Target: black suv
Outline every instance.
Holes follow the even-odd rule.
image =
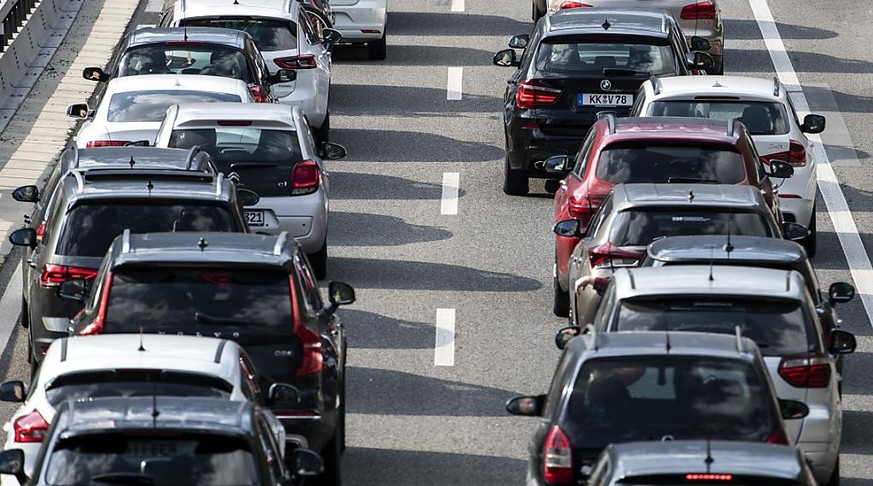
[[[100,267],[83,312],[72,321],[71,332],[80,335],[136,332],[205,335],[231,339],[240,343],[252,359],[264,391],[276,383],[287,383],[299,388],[299,404],[272,403],[272,408],[290,434],[304,435],[315,450],[322,451],[326,463],[325,484],[340,484],[339,457],[344,444],[345,420],[344,375],[346,355],[345,330],[334,313],[337,307],[354,301],[354,289],[337,281],[329,284],[329,304],[324,304],[311,266],[299,244],[284,232],[277,236],[218,233],[169,233],[134,235],[126,232],[114,241]],[[61,295],[73,299],[84,299],[83,280],[70,280],[61,287]]]
[[[27,248],[22,257],[23,285],[21,324],[29,329],[29,358],[34,373],[52,340],[67,334],[70,318],[80,310],[80,306],[59,298],[57,291],[61,283],[72,278],[93,279],[101,260],[113,239],[127,229],[137,233],[168,231],[211,231],[248,232],[241,206],[255,204],[259,196],[250,191],[238,188],[221,174],[200,166],[208,159],[188,156],[188,150],[138,149],[143,156],[129,157],[130,150],[118,149],[128,156],[122,160],[128,167],[96,164],[68,170],[61,167],[56,184],[50,177],[49,184],[55,188],[43,198],[35,186],[26,186],[15,190],[16,200],[39,203],[30,219],[38,228],[26,227],[15,231],[8,236],[12,244]],[[146,160],[149,156],[158,158],[166,156],[168,166],[159,168],[155,162],[140,168],[136,160]],[[187,164],[181,168],[172,168],[180,160]]]
[[[97,398],[81,401],[70,400],[61,405],[35,462],[33,478],[27,478],[23,470],[24,452],[18,448],[0,452],[0,473],[14,475],[23,484],[90,484],[199,484],[206,485],[229,484],[298,485],[304,476],[316,475],[321,470],[321,459],[306,448],[290,451],[292,470],[286,467],[264,412],[251,402],[232,402],[217,398],[141,397]]]
[[[692,52],[676,19],[667,12],[639,10],[601,9],[574,9],[541,18],[530,35],[516,35],[508,42],[511,48],[498,52],[492,61],[499,66],[517,66],[517,70],[510,79],[504,96],[504,122],[506,147],[504,191],[508,194],[527,194],[529,177],[552,177],[533,164],[555,155],[575,155],[586,132],[595,121],[597,112],[609,109],[623,116],[628,114],[640,85],[652,75],[663,76],[689,75],[712,66],[712,57],[702,52]],[[710,47],[704,38],[692,37],[694,50],[706,50]],[[514,49],[525,49],[520,59]]]

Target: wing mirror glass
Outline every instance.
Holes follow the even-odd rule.
[[[835,282],[830,285],[828,293],[829,301],[832,305],[839,303],[845,303],[851,301],[855,294],[855,289],[853,285],[846,282]]]
[[[809,408],[805,403],[793,400],[785,400],[779,399],[779,405],[782,417],[785,420],[801,419],[806,417],[809,413]]]
[[[514,49],[525,49],[529,42],[530,37],[529,34],[520,34],[512,37],[509,42],[508,46]]]
[[[19,403],[24,402],[27,394],[26,392],[26,388],[23,382],[15,380],[17,381],[8,381],[0,384],[0,401],[6,402]]]
[[[261,197],[255,192],[248,189],[243,188],[239,188],[236,192],[239,203],[244,207],[249,207],[257,205]]]
[[[555,337],[555,341],[556,347],[560,350],[564,350],[568,342],[582,333],[582,328],[578,326],[569,326],[561,329],[556,333]]]
[[[812,134],[816,134],[820,133],[824,131],[826,126],[826,119],[824,116],[816,114],[807,114],[804,118],[803,124],[800,126],[802,132]]]
[[[854,352],[857,346],[857,342],[855,337],[852,333],[839,329],[832,329],[829,336],[829,350],[831,354],[848,354]],[[0,387],[0,392],[2,392],[2,387]]]
[[[31,228],[21,228],[10,233],[8,239],[12,245],[19,246],[27,246],[33,248],[37,246],[37,238],[36,231]]]
[[[772,160],[769,162],[770,168],[769,166],[768,176],[776,178],[788,178],[792,177],[794,173],[794,169],[791,165],[784,161],[780,160]]]
[[[283,383],[274,383],[269,387],[267,397],[270,404],[292,405],[295,406],[300,403],[300,391],[295,387],[291,385]]]
[[[337,306],[348,305],[354,303],[356,299],[354,288],[346,283],[340,282],[330,282],[328,288],[329,300],[332,305]]]
[[[545,160],[542,164],[542,168],[547,174],[558,175],[563,175],[570,170],[569,157],[566,155],[555,155]]]
[[[508,67],[519,66],[520,64],[518,57],[515,50],[511,49],[506,49],[498,52],[494,55],[493,60],[493,64],[499,66],[504,67]]]
[[[16,201],[20,202],[24,202],[35,203],[39,201],[40,192],[37,186],[33,185],[28,185],[16,188],[12,193],[12,198]]]
[[[83,69],[83,79],[99,82],[105,82],[109,80],[109,75],[103,71],[100,67],[88,67]]]
[[[696,69],[703,70],[712,68],[714,66],[714,62],[711,56],[704,52],[695,51],[687,54],[687,63],[689,69]]]
[[[61,299],[76,302],[84,302],[87,295],[87,285],[85,279],[70,279],[63,282],[58,289],[58,295]]]
[[[575,219],[565,220],[556,223],[552,231],[559,236],[574,238],[581,237],[581,228],[580,221]]]
[[[330,28],[324,28],[322,31],[322,42],[325,44],[331,45],[339,43],[343,38],[342,34],[338,31],[334,29]]]
[[[804,240],[809,237],[811,233],[805,226],[792,222],[784,222],[782,227],[784,239],[797,242]]]
[[[24,485],[27,482],[28,478],[24,472],[24,460],[25,458],[23,449],[11,449],[0,452],[0,474],[7,474],[14,475],[20,484]]]
[[[286,83],[295,81],[298,73],[294,70],[279,69],[276,73],[270,75],[270,83],[275,84]]]
[[[347,156],[347,152],[343,145],[330,142],[323,142],[319,150],[321,158],[325,160],[338,160],[343,158]]]
[[[324,470],[324,462],[322,457],[317,453],[308,449],[298,448],[293,451],[293,472],[298,477],[309,477],[321,474]]]
[[[691,36],[691,43],[690,47],[692,51],[709,51],[711,48],[710,42],[706,39],[702,37],[698,36]]]
[[[84,120],[93,117],[93,112],[89,106],[86,103],[70,104],[66,109],[66,115],[71,118]]]
[[[506,409],[509,414],[523,416],[541,416],[543,407],[545,400],[545,395],[538,395],[536,396],[521,396],[510,399],[506,405]]]

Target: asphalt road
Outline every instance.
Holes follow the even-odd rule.
[[[512,71],[491,66],[491,57],[514,34],[530,31],[530,0],[390,0],[388,60],[368,62],[365,49],[340,47],[335,52],[331,100],[333,140],[347,146],[349,158],[330,163],[332,186],[329,279],[346,281],[358,289],[358,303],[340,312],[350,334],[348,398],[349,428],[343,474],[347,485],[521,484],[524,477],[527,443],[534,422],[505,415],[503,402],[518,393],[545,392],[558,356],[551,337],[565,322],[551,315],[551,199],[535,181],[529,197],[508,197],[501,192],[503,149],[500,112],[505,82]],[[812,109],[828,113],[829,128],[822,137],[865,247],[873,245],[870,156],[873,138],[867,129],[873,105],[866,82],[873,71],[873,51],[867,50],[873,7],[837,0],[811,4],[774,0],[769,5],[789,56]],[[873,439],[873,382],[865,370],[873,364],[871,323],[859,297],[840,309],[845,325],[859,337],[860,350],[847,359],[844,384],[845,400],[842,467],[845,485],[873,484]],[[749,1],[766,6],[763,0],[721,1],[727,32],[726,72],[773,77],[772,42],[765,43]],[[821,282],[852,279],[842,247],[821,199],[819,203],[819,254],[814,261]],[[0,360],[0,375],[6,379],[26,379],[26,335],[15,331]],[[444,174],[458,173],[457,215],[444,202]],[[448,100],[447,88],[461,67],[461,99]],[[157,21],[141,7],[131,25]],[[14,269],[8,263],[0,272],[0,286],[5,285]],[[0,418],[7,420],[13,407],[0,405]],[[3,203],[0,211],[23,211]],[[859,278],[873,279],[873,273],[857,272]],[[454,341],[449,329],[454,314]]]

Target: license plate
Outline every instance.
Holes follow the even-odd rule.
[[[245,217],[246,221],[249,226],[264,226],[265,224],[264,211],[245,211]]]
[[[634,98],[632,94],[598,94],[580,93],[577,97],[577,106],[633,106]]]

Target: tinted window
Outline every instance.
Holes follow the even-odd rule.
[[[223,28],[245,31],[250,34],[258,48],[262,51],[273,51],[297,49],[296,26],[293,22],[273,19],[248,17],[244,18],[220,17],[222,18],[193,18],[183,19],[179,24],[186,26],[212,27]]]
[[[755,213],[721,212],[711,209],[658,208],[660,210],[627,210],[619,214],[614,222],[610,241],[619,246],[644,246],[659,238],[673,236],[708,235],[738,235],[771,237],[768,227],[761,215]]]
[[[667,101],[656,101],[651,104],[649,116],[675,116],[708,118],[725,121],[736,119],[744,123],[752,135],[762,135],[785,134],[789,132],[789,127],[785,108],[781,103],[767,102],[721,101],[691,100],[680,101],[671,100]]]
[[[157,122],[163,120],[168,107],[172,104],[183,103],[213,102],[241,102],[241,98],[236,95],[221,93],[190,91],[163,90],[159,91],[144,91],[120,93],[115,94],[111,97],[107,117],[107,122]]]
[[[68,214],[58,248],[58,254],[72,256],[103,257],[114,238],[128,228],[133,233],[145,233],[179,231],[208,231],[231,232],[237,230],[237,226],[227,208],[214,205],[176,204],[148,204],[141,202],[136,204],[119,202],[115,204],[86,204],[77,206]]]
[[[284,271],[267,268],[246,269],[224,268],[183,269],[154,267],[150,268],[121,268],[113,276],[106,319],[108,327],[114,332],[138,332],[140,324],[153,332],[164,329],[177,330],[188,327],[218,330],[225,328],[265,329],[272,328],[291,330],[292,324],[289,276]]]
[[[200,374],[154,370],[114,370],[106,371],[74,373],[60,376],[51,382],[46,388],[47,399],[52,406],[56,406],[68,399],[79,399],[103,397],[125,397],[150,395],[154,394],[164,396],[190,396],[224,398],[229,398],[233,387],[228,383],[218,378]]]
[[[597,43],[563,37],[543,39],[536,56],[535,68],[542,73],[599,75],[608,73],[603,69],[613,69],[627,71],[631,74],[638,73],[666,74],[675,72],[675,63],[673,53],[669,45],[656,45],[625,43]]]
[[[699,144],[690,146],[654,144],[648,142],[643,144],[612,144],[602,150],[596,169],[596,175],[599,179],[615,183],[701,182],[727,184],[736,184],[746,179],[743,159],[740,153],[728,147],[703,145]]]
[[[132,48],[122,57],[118,70],[118,77],[146,74],[194,74],[211,75],[236,79],[249,83],[254,82],[245,54],[240,50],[228,46],[195,42],[187,43],[180,42],[169,44],[153,44]]]
[[[197,145],[212,155],[218,167],[222,170],[234,169],[229,164],[255,164],[259,167],[263,167],[265,163],[290,167],[303,159],[296,131],[232,127],[219,127],[206,129],[189,129],[173,130],[167,147],[188,149]]]
[[[249,445],[242,439],[232,436],[189,434],[168,430],[174,434],[168,437],[166,431],[154,433],[100,433],[76,436],[60,440],[48,456],[46,478],[50,485],[111,484],[132,484],[128,482],[112,481],[107,477],[100,482],[100,476],[115,474],[130,474],[154,477],[154,484],[176,484],[183,477],[186,484],[218,486],[231,485],[259,484],[257,463]]]

